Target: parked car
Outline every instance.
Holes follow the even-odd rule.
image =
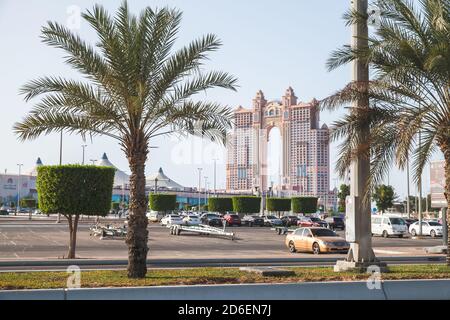
[[[309,227],[305,228],[300,228],[296,230],[291,234],[286,235],[285,243],[291,253],[300,252],[311,252],[315,254],[330,252],[346,253],[349,249],[349,243],[344,238],[340,237],[333,231],[327,228],[313,227]]]
[[[336,217],[327,217],[325,220],[327,223],[329,229],[334,230],[340,229],[341,230],[345,230],[345,225],[344,218],[334,216]]]
[[[146,215],[149,221],[153,222],[157,222],[161,221],[161,219],[165,216],[164,213],[156,211],[148,211]]]
[[[422,235],[425,235],[433,237],[432,238],[443,235],[443,226],[440,224],[436,222],[430,221],[422,221]],[[419,221],[418,221],[414,223],[409,227],[409,231],[412,236],[416,236],[419,232]]]
[[[196,226],[200,224],[201,224],[201,222],[199,216],[195,214],[186,214],[182,219],[184,224],[191,226]]]
[[[9,214],[8,210],[4,209],[0,209],[0,215],[9,215]]]
[[[249,227],[256,226],[264,226],[264,218],[260,216],[256,215],[247,215],[243,218],[241,219],[241,223],[244,225],[251,226]]]
[[[310,218],[311,217],[302,216],[298,216],[297,226],[302,227],[313,227],[314,225],[314,224]]]
[[[313,223],[313,226],[316,227],[322,227],[327,228],[328,224],[327,222],[317,217],[310,217],[310,219]]]
[[[298,221],[298,217],[293,215],[289,215],[281,217],[281,221],[283,222],[283,225],[287,227],[292,226],[296,226]]]
[[[264,224],[267,226],[282,226],[283,224],[282,220],[278,218],[277,217],[272,215],[267,215],[269,216],[262,216],[264,219]]]
[[[407,234],[408,231],[406,223],[403,219],[398,217],[376,216],[372,216],[372,235],[380,235],[386,238],[390,236],[395,236],[402,237]]]
[[[212,213],[204,213],[204,214],[200,216],[201,223],[206,225],[213,226],[223,226],[222,217],[219,215]]]
[[[172,214],[167,214],[162,218],[160,222],[162,226],[171,225],[179,225],[183,224],[183,221],[181,216],[180,215]]]
[[[403,218],[404,222],[405,221],[408,231],[410,226],[411,225],[419,220],[415,219],[407,218]]]
[[[241,220],[239,216],[240,215],[234,214],[225,214],[223,218],[229,226],[241,226]]]

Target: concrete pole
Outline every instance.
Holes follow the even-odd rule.
[[[88,146],[86,145],[82,145],[82,165],[86,164],[85,163],[85,148]]]
[[[216,163],[218,159],[213,159],[214,163],[214,197],[216,197],[217,196],[216,191]]]
[[[448,245],[448,228],[447,223],[448,225],[447,216],[447,208],[442,208],[442,216],[443,234],[443,244],[446,248]]]
[[[18,177],[17,188],[17,198],[16,213],[19,213],[20,205],[20,200],[21,176],[21,166],[22,168],[23,164],[17,164],[17,165],[19,169]]]
[[[371,213],[370,196],[366,196],[366,187],[369,180],[370,168],[370,158],[364,155],[358,155],[356,159],[352,162],[350,169],[351,176],[350,183],[350,195],[346,200],[346,239],[350,244],[350,248],[346,260],[337,261],[334,270],[338,272],[352,270],[366,270],[369,266],[374,265],[385,268],[375,257],[372,247],[371,222]],[[364,49],[368,47],[368,26],[367,21],[357,21],[352,26],[352,49]],[[369,69],[367,64],[359,59],[353,60],[352,71],[352,81],[356,84],[358,89],[367,90],[369,78]],[[369,105],[369,97],[366,95],[353,102],[351,112],[358,114],[367,112]],[[352,11],[358,13],[362,16],[367,15],[368,9],[368,0],[351,0]],[[358,132],[359,140],[363,143],[367,142],[370,134],[369,128],[363,128]]]
[[[198,208],[197,212],[200,217],[200,210],[201,194],[201,189],[200,191],[201,185],[201,174],[202,168],[197,168],[199,173],[198,188],[198,203],[197,210]]]
[[[407,177],[407,201],[406,206],[407,214],[408,218],[411,218],[410,203],[410,183],[409,166],[409,156],[408,154],[407,161],[407,165],[406,169]]]
[[[61,130],[60,135],[60,140],[59,157],[59,164],[61,167],[62,163],[62,154],[63,146],[62,148],[63,134],[63,130]],[[58,212],[57,219],[56,223],[60,223],[61,221],[61,214],[59,213]]]

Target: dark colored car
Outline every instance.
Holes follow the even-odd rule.
[[[211,226],[223,226],[222,218],[218,215],[214,214],[206,213],[202,215],[201,215],[200,219],[202,224],[208,225]]]
[[[326,228],[328,227],[328,223],[325,221],[319,218],[315,217],[310,217],[311,221],[313,222],[313,226],[316,227],[321,227]]]
[[[282,219],[283,225],[287,227],[292,226],[296,226],[298,221],[299,220],[297,216],[284,216],[280,218]]]
[[[343,218],[339,217],[329,217],[325,219],[329,229],[334,230],[340,229],[341,230],[345,230],[345,223]]]
[[[241,220],[239,216],[240,215],[234,214],[227,214],[223,217],[227,224],[227,225],[232,226],[241,226]]]
[[[251,227],[254,226],[264,226],[264,218],[260,216],[256,215],[246,215],[241,221],[243,225],[246,225]]]

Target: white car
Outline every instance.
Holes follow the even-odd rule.
[[[398,217],[380,216],[372,216],[372,235],[378,235],[382,236],[386,238],[390,236],[395,236],[402,237],[408,233],[406,221],[403,219]]]
[[[156,211],[148,211],[146,215],[149,221],[154,222],[159,222],[164,216],[164,214],[160,212]]]
[[[183,224],[183,220],[181,216],[174,214],[168,214],[161,219],[160,224],[164,226],[171,225],[179,225]]]
[[[264,224],[267,226],[281,226],[283,225],[283,221],[275,216],[271,215],[267,215],[269,216],[263,216],[264,220]]]
[[[431,221],[422,221],[422,235],[428,235],[434,238],[435,237],[444,235],[443,234],[443,226],[437,222]],[[419,232],[419,228],[420,226],[418,221],[410,225],[409,230],[409,231],[412,236],[416,236]]]
[[[190,226],[196,226],[200,224],[201,222],[199,216],[195,214],[189,214],[183,217],[183,223]]]

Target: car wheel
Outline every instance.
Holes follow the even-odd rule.
[[[436,236],[436,234],[435,230],[431,230],[430,232],[430,236],[433,238],[437,237]]]
[[[416,230],[414,229],[411,230],[411,234],[414,238],[416,235]]]
[[[385,230],[384,230],[382,234],[382,235],[384,238],[388,238],[389,236],[388,232]]]
[[[293,241],[290,241],[288,245],[290,253],[296,253],[297,251],[295,247],[295,245]]]
[[[312,251],[313,249],[313,254],[317,254],[316,255],[320,254],[320,247],[318,243],[316,241],[314,244],[313,242]]]

